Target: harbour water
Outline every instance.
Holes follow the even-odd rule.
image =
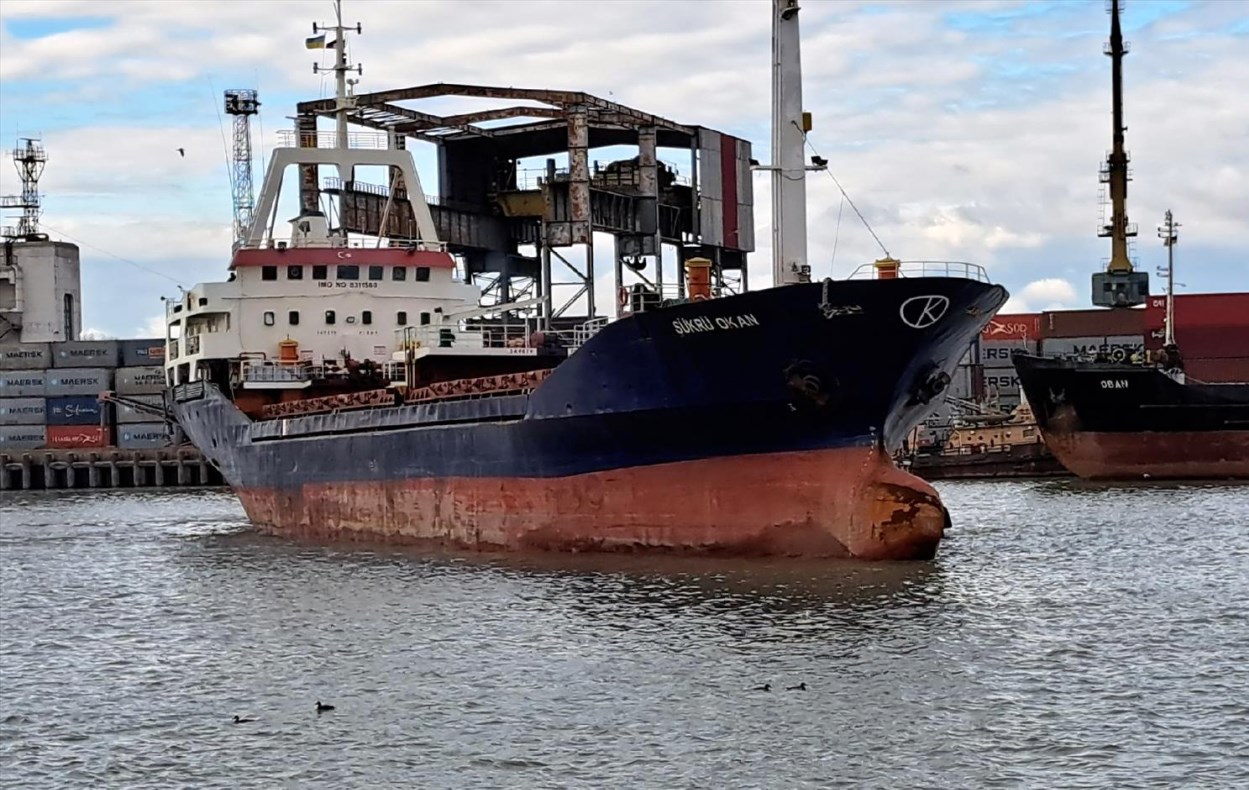
[[[1249,643],[1249,487],[1214,484],[1097,485],[1067,480],[940,484],[956,525],[933,563],[897,565],[665,562],[626,558],[433,557],[369,546],[308,546],[255,536],[230,494],[215,490],[7,493],[0,501],[0,781],[5,787],[426,787],[431,788],[1232,787],[1249,785],[1249,687],[1242,674]],[[318,716],[317,699],[337,707]],[[236,713],[258,721],[233,726]]]

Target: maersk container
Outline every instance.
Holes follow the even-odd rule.
[[[71,426],[98,425],[102,423],[102,416],[105,412],[105,405],[99,402],[96,395],[77,395],[50,398],[46,399],[47,425],[66,425]]]
[[[1129,361],[1133,355],[1145,349],[1145,337],[1141,335],[1126,335],[1124,336],[1099,336],[1068,338],[1047,338],[1041,342],[1041,355],[1049,357],[1066,357],[1070,356],[1093,357],[1104,353],[1111,361],[1122,362]]]
[[[9,344],[0,344],[0,371],[27,370],[43,370],[52,366],[52,359],[50,345],[46,343],[11,343]]]
[[[119,361],[119,346],[117,340],[98,340],[94,341],[72,341],[52,344],[53,360],[53,368],[117,368]]]
[[[1020,388],[1018,375],[1013,368],[1009,370],[999,369],[984,369],[985,396],[990,398],[996,393],[1001,399],[1012,398],[1018,403]]]
[[[42,370],[19,370],[15,371],[0,371],[0,398],[23,397],[44,397],[46,390],[46,372]]]
[[[115,406],[115,421],[119,424],[131,424],[152,422],[155,416],[150,413],[133,409],[118,402]],[[163,406],[163,395],[136,395],[138,396],[127,396],[132,400],[159,406]]]
[[[41,425],[10,425],[0,424],[0,452],[38,449],[46,446],[46,428]]]
[[[21,425],[43,425],[45,421],[45,403],[43,398],[35,397],[25,397],[23,398],[8,398],[0,399],[0,425],[8,426]]]
[[[1013,368],[1011,357],[1017,351],[1033,354],[1037,354],[1037,344],[1035,340],[981,340],[979,344],[980,348],[980,363],[986,368]]]
[[[125,367],[143,367],[157,365],[163,365],[165,357],[165,341],[159,338],[154,339],[135,339],[119,341],[120,353],[120,366]]]
[[[112,371],[107,369],[93,368],[66,368],[47,371],[46,392],[47,397],[58,397],[70,395],[98,395],[101,391],[112,389]]]
[[[146,366],[121,368],[116,371],[115,384],[115,391],[120,395],[148,395],[162,393],[165,379],[164,368],[160,366]]]
[[[118,426],[116,434],[116,442],[118,447],[122,449],[151,449],[169,446],[171,442],[171,437],[166,424],[162,422],[150,422]]]

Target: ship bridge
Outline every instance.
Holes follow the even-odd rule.
[[[641,285],[659,292],[682,288],[687,259],[710,259],[712,284],[722,293],[746,289],[746,255],[754,249],[750,143],[701,126],[686,125],[581,92],[439,83],[351,96],[348,122],[380,132],[374,144],[405,150],[410,139],[438,146],[438,196],[426,196],[440,240],[465,261],[468,274],[485,289],[485,299],[500,303],[536,298],[546,303],[550,321],[611,313],[616,306],[595,309],[593,233],[612,235],[614,293],[622,294]],[[401,181],[382,185],[318,178],[315,167],[303,167],[300,180],[301,206],[314,211],[321,193],[339,196],[343,229],[352,233],[418,238],[413,210]],[[335,98],[299,103],[296,133],[300,147],[332,147],[334,137],[317,131],[318,118],[337,114]],[[501,106],[451,115],[440,115],[408,105],[434,102],[446,107],[448,100],[489,101]],[[601,162],[591,161],[593,149],[633,147],[637,155]],[[665,267],[656,265],[665,244],[678,250]],[[564,251],[581,247],[579,261]]]

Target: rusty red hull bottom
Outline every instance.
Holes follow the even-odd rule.
[[[1249,431],[1151,432],[1050,432],[1045,434],[1046,443],[1064,466],[1078,476],[1091,479],[1140,479],[1146,477],[1157,479],[1249,479]]]
[[[613,551],[748,556],[847,557],[876,560],[928,559],[933,557],[950,518],[932,486],[899,469],[875,450],[860,447],[695,460],[553,478],[456,478],[320,483],[282,490],[243,488],[237,490],[250,519],[263,531],[287,537],[323,540],[353,540],[440,545],[460,549],[526,551]]]

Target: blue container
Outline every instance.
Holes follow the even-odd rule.
[[[50,398],[46,399],[46,419],[48,425],[101,425],[101,416],[105,408],[104,404],[100,403],[95,395],[80,395]]]

